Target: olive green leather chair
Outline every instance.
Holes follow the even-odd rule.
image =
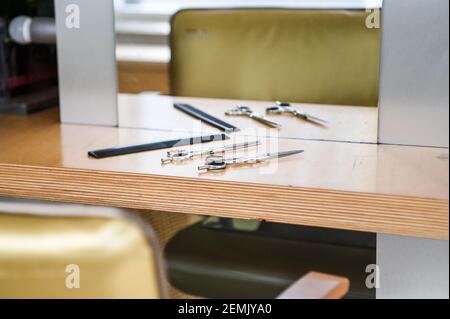
[[[116,209],[76,205],[56,204],[0,199],[0,298],[6,299],[13,298],[65,298],[166,298],[166,294],[161,257],[152,229],[130,212]]]
[[[163,274],[163,264],[153,230],[136,215],[127,211],[117,209],[88,206],[47,203],[32,201],[22,201],[0,198],[0,299],[25,298],[25,299],[76,298],[167,298],[166,283]],[[350,283],[347,278],[313,272],[309,272],[278,295],[280,299],[304,298],[340,299],[348,292]]]
[[[172,95],[221,98],[260,100],[366,106],[377,106],[380,56],[380,30],[366,28],[366,22],[369,12],[356,10],[304,10],[282,9],[240,9],[204,10],[194,9],[177,12],[172,21],[170,78]]]

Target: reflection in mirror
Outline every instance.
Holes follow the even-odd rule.
[[[188,104],[208,115],[237,127],[246,134],[250,131],[269,136],[292,138],[377,143],[381,18],[381,1],[350,0],[346,1],[294,1],[236,0],[229,1],[133,0],[115,0],[117,59],[119,83],[119,124],[123,127],[169,130],[218,132],[217,128],[206,123],[204,117],[184,113],[172,106],[177,103]],[[229,110],[245,105],[249,111],[243,116],[231,116]],[[266,125],[274,122],[278,125]]]

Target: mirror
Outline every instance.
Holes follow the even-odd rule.
[[[203,123],[173,107],[175,103],[188,104],[212,116],[239,128],[243,134],[305,139],[378,143],[378,93],[380,58],[380,9],[383,1],[350,0],[346,1],[294,1],[236,0],[227,1],[137,0],[115,0],[116,49],[119,91],[119,126],[124,127],[169,130],[218,132],[213,126]],[[244,114],[237,116],[225,115],[227,111],[241,104],[250,107],[253,115],[258,115],[278,124],[278,128]],[[276,101],[290,103],[286,104],[276,105]]]

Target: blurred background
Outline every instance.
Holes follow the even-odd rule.
[[[23,45],[16,43],[9,38],[8,33],[8,27],[11,20],[18,16],[23,15],[33,17],[54,18],[54,12],[53,0],[2,0],[0,3],[0,109],[15,109],[19,112],[25,112],[37,110],[48,105],[52,105],[56,106],[58,101],[57,74],[57,58],[56,45],[41,44]]]

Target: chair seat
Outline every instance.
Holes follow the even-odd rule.
[[[312,270],[350,278],[351,286],[347,298],[375,298],[375,291],[365,287],[366,266],[376,263],[375,234],[369,234],[285,225],[278,226],[278,231],[264,232],[265,231],[247,232],[225,231],[206,228],[198,223],[179,232],[168,244],[165,251],[168,268],[169,280],[173,286],[190,294],[210,298],[274,298],[291,284]],[[298,237],[287,236],[295,229]],[[284,227],[287,231],[281,232]]]
[[[92,216],[33,215],[0,213],[0,298],[152,298],[160,298],[162,286],[159,276],[158,258],[147,234],[138,224],[124,216],[98,217],[94,216],[94,209],[91,209]],[[54,209],[65,209],[59,205]],[[72,282],[72,276],[77,279]]]

